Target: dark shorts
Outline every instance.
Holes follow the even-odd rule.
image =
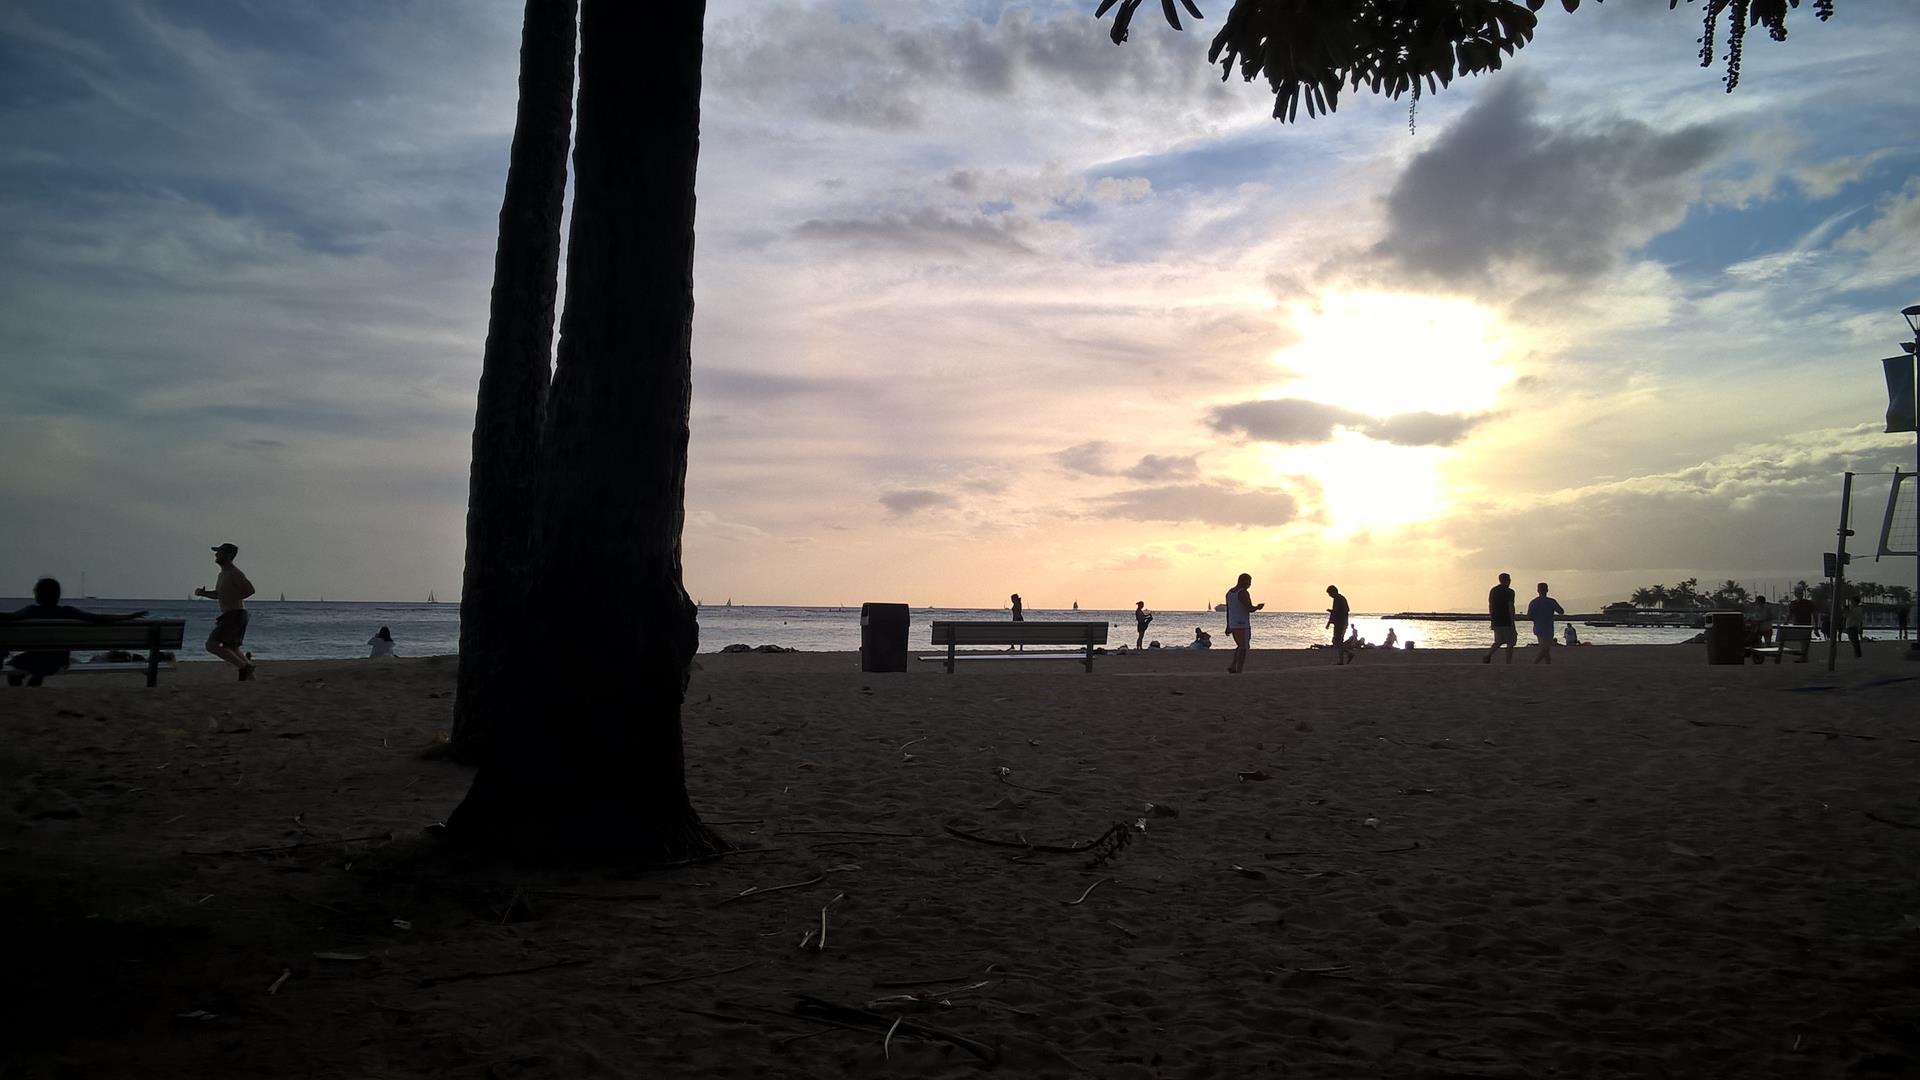
[[[1332,640],[1336,643],[1343,643],[1347,635],[1348,623],[1346,620],[1335,620],[1332,625]]]
[[[224,611],[218,617],[208,640],[209,644],[236,648],[243,644],[248,622],[248,612],[244,610]]]
[[[1496,624],[1492,626],[1495,648],[1502,645],[1511,646],[1517,644],[1517,627],[1513,624],[1500,625]]]

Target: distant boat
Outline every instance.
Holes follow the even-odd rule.
[[[1076,599],[1072,604],[1072,610],[1077,611],[1080,609]]]
[[[286,597],[283,591],[279,596],[279,602],[286,602]]]
[[[733,606],[732,602],[730,598],[728,598],[724,605],[725,608],[729,609]]]
[[[431,589],[425,603],[432,604],[436,604],[437,600],[433,591]]]
[[[80,591],[82,599],[91,600],[98,599],[88,591],[86,582],[87,574],[83,571],[81,577],[81,587]]]

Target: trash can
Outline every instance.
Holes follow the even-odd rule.
[[[1738,612],[1714,612],[1707,615],[1706,631],[1708,658],[1709,665],[1740,665],[1745,663],[1745,629],[1744,616]]]
[[[908,604],[864,603],[861,610],[861,671],[866,672],[903,672],[907,670],[910,617]]]

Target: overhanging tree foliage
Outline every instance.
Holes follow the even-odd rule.
[[[1221,65],[1223,81],[1237,68],[1247,82],[1264,75],[1275,97],[1274,118],[1292,122],[1304,100],[1309,116],[1335,111],[1342,88],[1366,89],[1396,100],[1408,92],[1416,99],[1450,84],[1453,78],[1491,71],[1532,40],[1544,0],[1234,0],[1209,50],[1209,61]],[[1774,40],[1785,40],[1787,13],[1801,0],[1706,0],[1700,55],[1703,67],[1712,65],[1719,19],[1728,16],[1725,86],[1730,93],[1738,84],[1745,36],[1751,26],[1764,26]],[[1110,37],[1117,45],[1128,39],[1132,18],[1145,0],[1101,0],[1095,17],[1115,11]],[[1160,0],[1163,17],[1176,30],[1183,29],[1175,0]],[[1833,0],[1812,0],[1812,10],[1822,22],[1833,14]],[[1192,18],[1204,18],[1194,0],[1178,0]],[[1559,0],[1568,13],[1578,9],[1581,0]]]

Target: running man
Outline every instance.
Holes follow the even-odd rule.
[[[249,681],[254,674],[255,666],[241,650],[248,623],[248,615],[243,602],[256,591],[249,579],[233,562],[239,550],[233,543],[224,543],[212,548],[215,563],[221,568],[214,589],[197,588],[194,595],[216,600],[221,611],[206,644],[207,651],[238,668],[238,681]]]
[[[1238,576],[1237,585],[1226,594],[1226,630],[1235,643],[1235,652],[1227,672],[1234,674],[1242,673],[1250,645],[1251,635],[1251,613],[1264,609],[1264,604],[1256,604],[1251,601],[1249,589],[1252,579],[1249,574],[1243,573]]]
[[[1506,661],[1510,665],[1517,638],[1515,615],[1516,596],[1510,584],[1511,578],[1507,572],[1498,575],[1499,584],[1489,591],[1490,622],[1493,633],[1494,643],[1488,654],[1483,659],[1483,663],[1490,663],[1494,654],[1503,646],[1507,649]]]
[[[1538,594],[1529,604],[1528,615],[1532,623],[1538,647],[1535,663],[1551,663],[1551,652],[1555,644],[1555,633],[1554,616],[1566,614],[1560,604],[1548,595],[1549,588],[1548,583],[1542,582],[1537,585]]]

